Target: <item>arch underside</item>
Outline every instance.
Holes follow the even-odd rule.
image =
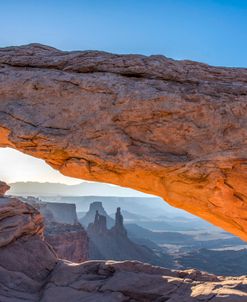
[[[43,159],[50,165],[65,175],[83,179],[106,182],[128,187],[159,196],[174,206],[186,210],[219,226],[247,240],[247,157],[246,153],[247,131],[247,70],[215,67],[189,61],[175,61],[161,56],[115,55],[102,52],[63,52],[50,47],[35,44],[26,46],[0,49],[0,146],[13,148],[30,155]]]

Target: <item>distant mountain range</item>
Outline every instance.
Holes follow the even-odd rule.
[[[193,216],[181,210],[172,207],[160,198],[155,196],[146,194],[133,190],[121,187],[103,183],[89,182],[83,182],[78,185],[68,185],[59,183],[17,182],[10,184],[11,188],[8,192],[9,195],[15,195],[24,197],[29,196],[39,197],[43,200],[51,202],[56,202],[75,203],[77,207],[77,211],[87,211],[90,203],[96,201],[103,201],[106,208],[109,213],[113,212],[118,204],[123,207],[123,209],[139,215],[143,215],[148,217],[153,216],[157,216],[163,214],[173,217],[177,215],[193,217]]]
[[[123,214],[126,221],[136,223],[137,221],[140,226],[150,229],[157,230],[174,230],[179,231],[183,230],[188,231],[200,228],[213,228],[210,224],[180,209],[172,207],[160,198],[133,190],[116,186],[103,183],[89,182],[83,182],[78,185],[69,185],[58,183],[20,182],[10,184],[11,188],[7,193],[11,195],[40,197],[43,201],[53,202],[72,203],[76,204],[77,212],[86,212],[92,202],[98,201],[102,202],[108,213],[112,213],[119,205],[123,210]]]
[[[132,197],[147,197],[152,196],[134,190],[117,186],[104,183],[87,182],[83,182],[77,185],[69,185],[58,183],[54,183],[24,182],[10,183],[11,188],[8,193],[11,195],[17,195],[26,196],[30,195],[35,196],[89,196],[93,195],[106,196]]]
[[[39,196],[42,200],[50,202],[75,203],[76,204],[77,212],[83,212],[88,211],[89,207],[92,202],[98,201],[102,202],[104,207],[108,213],[112,213],[116,207],[121,207],[122,209],[137,215],[146,217],[150,219],[161,215],[172,218],[179,216],[194,220],[199,219],[192,215],[182,210],[173,207],[160,198],[156,197],[152,197],[147,196],[143,197],[130,197],[108,196],[95,196],[90,196]],[[79,213],[79,217],[81,214]],[[133,221],[133,215],[132,218]],[[178,219],[181,220],[181,218]],[[163,219],[160,220],[163,221]]]

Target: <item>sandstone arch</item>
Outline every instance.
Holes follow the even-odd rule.
[[[162,56],[118,55],[95,51],[75,52],[63,52],[53,48],[37,44],[5,48],[0,49],[0,146],[15,148],[23,152],[43,159],[51,166],[68,176],[117,184],[160,196],[174,206],[184,209],[213,223],[247,240],[247,157],[246,153],[247,133],[247,69],[241,69],[212,67],[207,65],[189,61],[175,61]]]

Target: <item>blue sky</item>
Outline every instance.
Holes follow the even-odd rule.
[[[188,59],[202,61],[213,65],[236,66],[247,67],[247,1],[226,1],[164,0],[114,0],[44,0],[40,1],[34,0],[9,0],[0,2],[0,46],[25,44],[33,42],[38,42],[51,45],[65,50],[80,49],[96,49],[119,53],[163,54],[169,57],[180,59]]]
[[[215,65],[247,67],[247,1],[226,1],[164,0],[114,0],[48,0],[2,0],[0,4],[0,47],[38,42],[66,50],[84,49],[95,49],[118,53],[162,54],[177,59],[188,59],[200,61]],[[40,160],[22,155],[16,151],[12,151],[8,149],[0,149],[0,179],[12,182],[18,180],[25,180],[56,181],[70,183],[76,183],[79,181],[65,178],[54,171]]]

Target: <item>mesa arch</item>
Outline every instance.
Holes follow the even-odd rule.
[[[247,136],[247,69],[222,68],[189,61],[175,61],[162,56],[118,55],[94,51],[85,51],[63,52],[53,48],[37,44],[5,48],[0,49],[0,147],[11,147],[33,156],[43,159],[50,165],[65,175],[89,180],[102,181],[124,186],[160,196],[172,205],[186,210],[211,222],[247,240],[247,156],[246,152]]]

